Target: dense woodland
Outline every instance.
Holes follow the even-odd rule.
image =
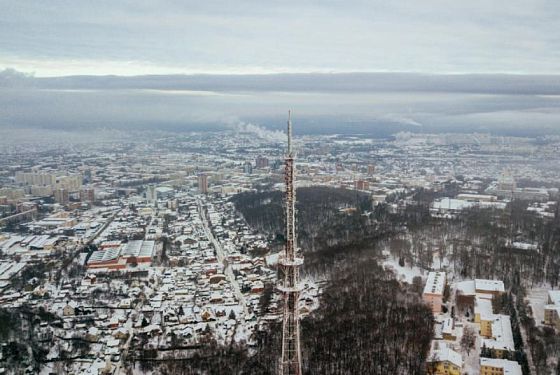
[[[368,195],[345,189],[333,189],[324,187],[298,188],[296,195],[297,225],[297,236],[300,247],[305,249],[306,253],[322,250],[327,247],[352,241],[352,234],[368,231],[373,229],[366,218],[356,213],[362,213],[372,208]],[[284,215],[283,194],[279,190],[260,193],[242,193],[235,196],[232,200],[252,228],[282,240],[284,235]],[[344,214],[340,211],[346,209],[355,214]],[[358,210],[354,212],[353,209],[357,206]]]
[[[560,364],[557,369],[551,368],[550,357],[560,357],[560,338],[549,328],[535,326],[531,311],[525,299],[528,289],[538,285],[555,288],[559,288],[560,266],[560,216],[557,211],[554,219],[545,219],[527,211],[527,202],[513,200],[505,210],[472,209],[454,220],[433,219],[429,214],[429,203],[439,196],[457,193],[455,184],[449,184],[440,192],[436,193],[420,189],[403,205],[394,210],[387,205],[380,205],[366,215],[367,205],[355,192],[320,188],[298,189],[299,215],[298,227],[306,236],[300,242],[306,256],[306,271],[314,273],[333,269],[333,264],[345,263],[349,256],[373,259],[379,256],[380,247],[388,247],[400,263],[427,269],[446,268],[459,278],[493,278],[503,280],[508,290],[507,313],[512,316],[517,352],[515,356],[527,372],[526,351],[533,357],[534,369],[538,375],[560,374]],[[243,200],[236,201],[238,208],[253,226],[264,232],[278,233],[283,226],[273,226],[268,207],[278,207],[281,211],[281,198],[260,200],[260,194],[253,204],[245,205]],[[511,245],[514,241],[534,243],[539,247],[537,251],[513,249]],[[336,209],[347,207],[353,205],[359,209],[353,214],[343,215]],[[306,226],[312,212],[320,212],[311,226]],[[526,343],[521,338],[521,327],[526,331]],[[250,210],[259,211],[259,206],[262,210],[252,218]],[[327,239],[317,238],[323,233],[327,233]],[[328,211],[327,217],[321,209]],[[309,202],[302,199],[309,196]]]

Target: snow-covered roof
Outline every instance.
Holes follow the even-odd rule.
[[[510,317],[507,315],[495,315],[495,319],[492,323],[492,339],[483,339],[482,344],[491,349],[505,350],[509,351],[513,351],[515,350],[511,325]]]
[[[536,244],[524,242],[513,242],[511,245],[512,248],[520,250],[538,250],[538,245]]]
[[[437,349],[433,348],[428,358],[428,362],[449,362],[458,367],[462,367],[463,362],[461,354],[448,347],[446,343],[437,341],[437,345],[440,347]]]
[[[425,287],[423,293],[426,294],[434,294],[439,295],[443,294],[444,286],[445,286],[446,274],[443,272],[429,272]]]
[[[93,252],[88,261],[88,264],[94,263],[103,262],[116,259],[120,255],[122,247],[109,247],[111,248],[106,248],[106,250],[100,250]]]
[[[480,358],[480,363],[481,367],[486,366],[498,369],[502,369],[504,375],[522,375],[522,371],[521,367],[518,362],[503,359],[487,358]]]
[[[454,332],[454,319],[450,317],[443,320],[442,329],[442,333],[444,334],[448,334],[452,335]]]
[[[147,257],[151,257],[154,251],[155,247],[155,241],[149,240],[144,241],[142,240],[134,240],[128,242],[125,246],[122,252],[122,256]]]
[[[475,284],[474,280],[465,280],[467,281],[462,281],[457,283],[457,288],[456,286],[457,291],[464,295],[475,295],[476,291],[475,290]]]
[[[501,292],[501,293],[505,292],[505,289],[503,281],[499,280],[479,279],[475,279],[475,289],[478,293],[479,291],[488,292]]]
[[[548,296],[551,303],[560,306],[560,290],[552,290],[548,291]]]
[[[492,303],[491,299],[480,297],[482,296],[478,295],[475,298],[475,303],[474,310],[475,314],[479,314],[481,320],[490,320],[494,317]]]

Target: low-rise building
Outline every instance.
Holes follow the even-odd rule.
[[[547,305],[544,306],[544,324],[556,327],[558,329],[560,329],[560,290],[551,291],[548,292],[548,296]]]
[[[506,352],[514,352],[515,349],[510,318],[508,315],[495,315],[491,325],[491,330],[489,338],[483,338],[480,346],[491,352],[494,358],[503,358]]]
[[[480,358],[480,375],[522,375],[522,371],[521,367],[518,362],[503,359],[489,358]]]
[[[480,324],[480,332],[481,336],[488,337],[492,336],[491,326],[495,316],[493,311],[492,300],[492,295],[484,294],[480,294],[475,296],[475,301],[474,312],[475,314],[474,319],[475,323]]]
[[[461,371],[463,364],[462,355],[452,349],[444,342],[434,341],[427,360],[427,367],[430,374],[439,375],[461,375]]]
[[[475,279],[475,292],[478,293],[491,294],[494,296],[498,296],[505,293],[505,289],[503,281],[499,280],[483,279]]]

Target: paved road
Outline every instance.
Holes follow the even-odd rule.
[[[224,273],[229,280],[233,288],[235,294],[238,299],[243,307],[244,315],[247,316],[249,315],[245,297],[241,291],[239,285],[231,268],[229,265],[222,246],[220,242],[215,238],[211,231],[209,227],[209,222],[206,216],[205,210],[202,204],[202,199],[197,199],[199,213],[204,227],[205,232],[207,237],[213,245],[216,250],[218,261],[224,265]]]

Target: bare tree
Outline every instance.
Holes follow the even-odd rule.
[[[462,349],[467,352],[467,355],[469,355],[471,350],[475,348],[476,339],[476,335],[473,329],[469,326],[465,326],[463,332],[463,333],[460,344]]]

